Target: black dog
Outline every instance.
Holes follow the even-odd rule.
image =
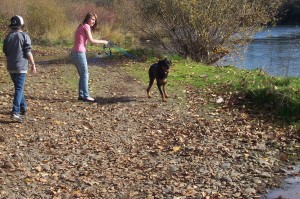
[[[165,91],[165,86],[167,82],[167,79],[170,67],[172,63],[172,62],[166,59],[162,60],[161,60],[154,64],[150,66],[149,71],[149,85],[147,89],[148,98],[150,98],[151,97],[150,92],[150,90],[154,82],[155,79],[157,83],[157,86],[161,95],[163,103],[164,102],[166,102],[166,98],[168,98],[168,97]],[[161,85],[164,88],[162,89],[161,90]]]

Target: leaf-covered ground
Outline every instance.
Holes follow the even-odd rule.
[[[97,99],[98,103],[85,103],[77,100],[77,76],[75,68],[66,60],[38,61],[38,73],[27,77],[25,93],[28,105],[28,111],[24,124],[14,123],[9,119],[12,101],[13,88],[4,67],[0,67],[1,80],[0,87],[0,198],[145,198],[149,199],[160,198],[172,198],[176,199],[195,198],[260,198],[268,188],[277,185],[277,179],[283,176],[284,172],[279,166],[280,162],[287,159],[287,155],[276,148],[287,147],[289,142],[295,141],[293,135],[288,135],[285,129],[278,127],[246,110],[235,101],[236,106],[232,106],[228,96],[223,96],[224,102],[212,93],[188,87],[178,89],[177,93],[169,93],[170,97],[167,103],[162,103],[158,94],[157,88],[153,87],[153,98],[148,99],[145,90],[147,85],[135,79],[127,71],[127,67],[134,63],[126,59],[122,61],[89,59],[91,95]],[[205,109],[207,103],[214,103],[219,102],[215,109]]]

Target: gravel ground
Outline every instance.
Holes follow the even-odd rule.
[[[97,103],[85,103],[77,100],[77,76],[74,66],[63,60],[39,62],[38,75],[28,75],[25,92],[29,109],[23,124],[14,123],[9,119],[11,106],[13,87],[5,72],[4,67],[0,67],[1,82],[0,97],[0,198],[129,198],[142,198],[146,199],[163,198],[177,199],[198,198],[212,199],[223,198],[260,198],[268,188],[276,187],[286,172],[281,168],[282,162],[287,162],[287,154],[279,147],[286,149],[295,145],[295,136],[291,132],[287,135],[287,130],[273,124],[271,118],[264,120],[258,115],[244,109],[239,100],[232,101],[229,96],[223,96],[224,101],[217,105],[218,96],[207,90],[196,90],[190,87],[181,88],[175,93],[169,93],[170,97],[166,103],[161,102],[157,89],[153,87],[153,98],[148,99],[146,93],[146,85],[130,76],[125,68],[135,62],[108,62],[90,59],[90,79],[91,95],[97,99]],[[206,109],[208,103],[216,103],[216,108]]]

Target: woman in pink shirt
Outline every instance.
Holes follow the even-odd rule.
[[[74,41],[74,45],[71,52],[71,59],[75,66],[76,66],[78,73],[80,77],[79,79],[78,90],[78,100],[81,100],[85,102],[95,102],[95,99],[89,96],[88,82],[89,78],[88,68],[86,54],[86,46],[88,42],[88,41],[93,44],[103,44],[107,45],[109,41],[103,40],[98,40],[93,38],[92,33],[96,28],[97,26],[97,15],[91,12],[86,15],[84,20],[83,23],[78,26],[76,31],[75,34]]]

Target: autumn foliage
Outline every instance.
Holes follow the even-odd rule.
[[[194,60],[205,63],[211,63],[215,62],[234,49],[238,45],[243,45],[248,42],[254,32],[271,21],[276,13],[280,4],[279,0],[258,1],[222,0],[149,0],[128,0],[119,2],[120,7],[119,12],[123,12],[122,17],[126,26],[136,33],[139,37],[143,38],[157,47],[161,47],[169,52],[175,53],[187,58],[188,57]]]
[[[48,43],[52,44],[63,43],[68,43],[72,42],[74,30],[75,30],[79,23],[81,23],[86,13],[91,11],[95,12],[98,16],[100,24],[100,28],[104,28],[106,25],[114,29],[112,24],[114,19],[113,13],[111,9],[98,6],[94,2],[84,1],[77,1],[65,0],[67,1],[53,0],[50,1],[46,0],[1,0],[0,15],[0,36],[4,36],[8,30],[7,26],[8,26],[10,17],[14,15],[21,15],[25,21],[25,31],[29,32],[35,43]],[[99,38],[104,36],[100,32],[94,35]]]
[[[238,46],[246,45],[250,40],[253,34],[265,25],[271,23],[278,12],[282,0],[247,0],[243,1],[237,0],[137,0],[94,1],[90,0],[80,1],[64,0],[66,1],[54,0],[50,1],[44,0],[2,0],[0,11],[0,36],[3,36],[7,30],[7,25],[11,16],[17,14],[21,15],[25,18],[27,31],[30,33],[35,43],[58,44],[68,44],[72,43],[73,35],[74,31],[83,18],[86,13],[90,11],[96,12],[100,20],[100,30],[95,37],[114,41],[116,43],[132,43],[133,40],[139,40],[145,43],[153,49],[179,55],[183,57],[207,64],[213,63],[219,60]]]

